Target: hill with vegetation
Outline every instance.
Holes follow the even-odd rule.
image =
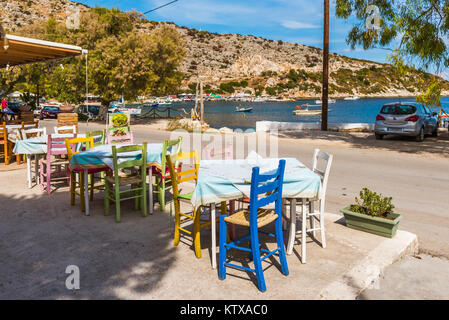
[[[179,56],[179,63],[172,64],[182,75],[178,80],[178,76],[159,90],[154,89],[161,84],[154,84],[134,94],[165,94],[185,92],[194,92],[198,75],[200,75],[205,87],[205,92],[228,95],[238,93],[245,93],[253,95],[269,95],[293,98],[308,97],[317,97],[321,95],[321,79],[322,53],[321,49],[294,43],[275,41],[249,35],[210,33],[176,25],[169,22],[148,21],[135,12],[131,12],[134,29],[147,34],[151,34],[163,26],[177,31],[182,48],[185,48],[185,53]],[[352,96],[353,95],[374,97],[397,96],[410,96],[417,95],[436,77],[443,87],[443,93],[449,89],[449,82],[419,70],[411,69],[399,76],[391,65],[350,58],[335,54],[330,54],[330,95],[334,97]],[[93,10],[87,6],[66,0],[0,0],[3,13],[1,24],[12,33],[38,37],[52,40],[48,32],[34,32],[35,26],[52,19],[63,23],[67,17],[67,8],[72,5],[77,5],[84,16]],[[79,32],[77,37],[60,38],[57,40],[70,40],[93,49],[98,45],[80,40],[79,36],[84,33]],[[81,23],[89,23],[87,19]],[[89,42],[95,40],[88,37]],[[86,31],[86,26],[80,26]]]

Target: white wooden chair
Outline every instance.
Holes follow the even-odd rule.
[[[306,264],[306,234],[311,232],[315,239],[316,231],[320,231],[321,237],[321,244],[324,249],[326,247],[325,232],[325,221],[324,217],[325,199],[326,192],[329,174],[333,158],[333,156],[318,149],[315,149],[313,160],[313,172],[320,176],[322,185],[319,195],[313,199],[298,199],[302,206],[301,215],[301,230],[296,230],[296,205],[297,199],[290,199],[291,211],[290,233],[287,248],[287,254],[292,255],[296,234],[301,234],[301,247],[302,251],[301,256],[301,262]],[[318,168],[320,159],[326,162],[324,171]],[[318,202],[319,208],[318,212],[315,210],[315,202]],[[307,228],[307,220],[310,219],[311,228]],[[316,219],[319,223],[319,227],[316,227]]]
[[[76,129],[76,125],[72,125],[74,126],[66,126],[56,127],[54,128],[55,134],[77,134]]]
[[[27,161],[27,171],[28,187],[30,188],[32,187],[31,166],[32,156],[34,155],[35,166],[34,179],[37,185],[38,183],[39,185],[39,176],[38,167],[39,157],[42,155],[36,154],[28,154],[26,155]],[[46,128],[35,128],[31,129],[22,129],[20,133],[21,139],[24,140],[28,139],[42,136],[46,136],[47,134]]]

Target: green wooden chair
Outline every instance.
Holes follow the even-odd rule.
[[[86,138],[94,137],[94,147],[101,145],[104,145],[106,142],[106,129],[102,129],[104,130],[88,132],[86,134]],[[100,136],[101,138],[101,139],[99,138]]]
[[[141,209],[143,217],[147,216],[147,206],[146,195],[147,186],[146,182],[147,166],[146,168],[147,143],[143,143],[142,145],[133,145],[120,147],[112,146],[113,161],[114,165],[113,176],[108,175],[105,179],[105,216],[109,215],[109,209],[110,201],[115,202],[116,208],[116,221],[121,222],[120,207],[120,202],[131,199],[135,199],[135,210]],[[130,160],[119,163],[118,160],[120,154],[139,151],[142,153],[142,158],[135,160]],[[130,168],[133,173],[136,167],[140,168],[140,174],[138,173],[127,175],[118,170],[122,169]],[[131,189],[120,190],[120,186],[126,186],[131,185]],[[124,198],[120,197],[125,194],[128,195]]]
[[[168,140],[164,141],[163,146],[161,161],[161,169],[152,166],[152,172],[155,177],[155,184],[153,184],[153,188],[154,192],[158,194],[158,202],[159,200],[161,210],[164,211],[165,209],[165,196],[166,190],[170,190],[172,187],[170,172],[166,162],[167,151],[171,148],[170,154],[178,154],[181,149],[182,137],[180,137],[176,140]],[[175,162],[175,170],[180,170],[179,162]]]

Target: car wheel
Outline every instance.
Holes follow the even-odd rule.
[[[432,137],[438,137],[438,126],[436,126],[434,130],[432,132]]]
[[[377,140],[382,140],[384,136],[384,135],[379,134],[375,134],[376,141]]]
[[[424,132],[424,128],[422,127],[419,132],[419,134],[415,137],[417,138],[415,138],[417,142],[421,142],[423,141],[425,136]]]

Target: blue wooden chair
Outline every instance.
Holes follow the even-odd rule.
[[[283,275],[288,275],[289,273],[285,252],[282,229],[282,190],[283,178],[285,167],[285,160],[280,160],[278,170],[273,174],[259,174],[259,167],[254,167],[252,171],[250,199],[250,204],[248,209],[241,210],[230,216],[220,215],[220,226],[219,243],[220,247],[219,256],[219,278],[223,280],[226,278],[226,267],[230,267],[252,272],[255,272],[259,290],[265,292],[266,288],[261,262],[271,256],[277,254],[280,260]],[[243,267],[227,262],[227,250],[236,249],[246,251],[251,253],[254,264],[254,269]],[[235,241],[227,243],[227,223],[249,227],[250,234]],[[259,232],[276,238],[277,248],[272,251],[259,248]],[[275,221],[275,235],[259,231],[258,229]],[[250,248],[240,247],[239,244],[249,240],[250,244]],[[274,202],[275,204],[275,209],[265,209],[264,207]],[[262,258],[261,251],[265,254]]]

